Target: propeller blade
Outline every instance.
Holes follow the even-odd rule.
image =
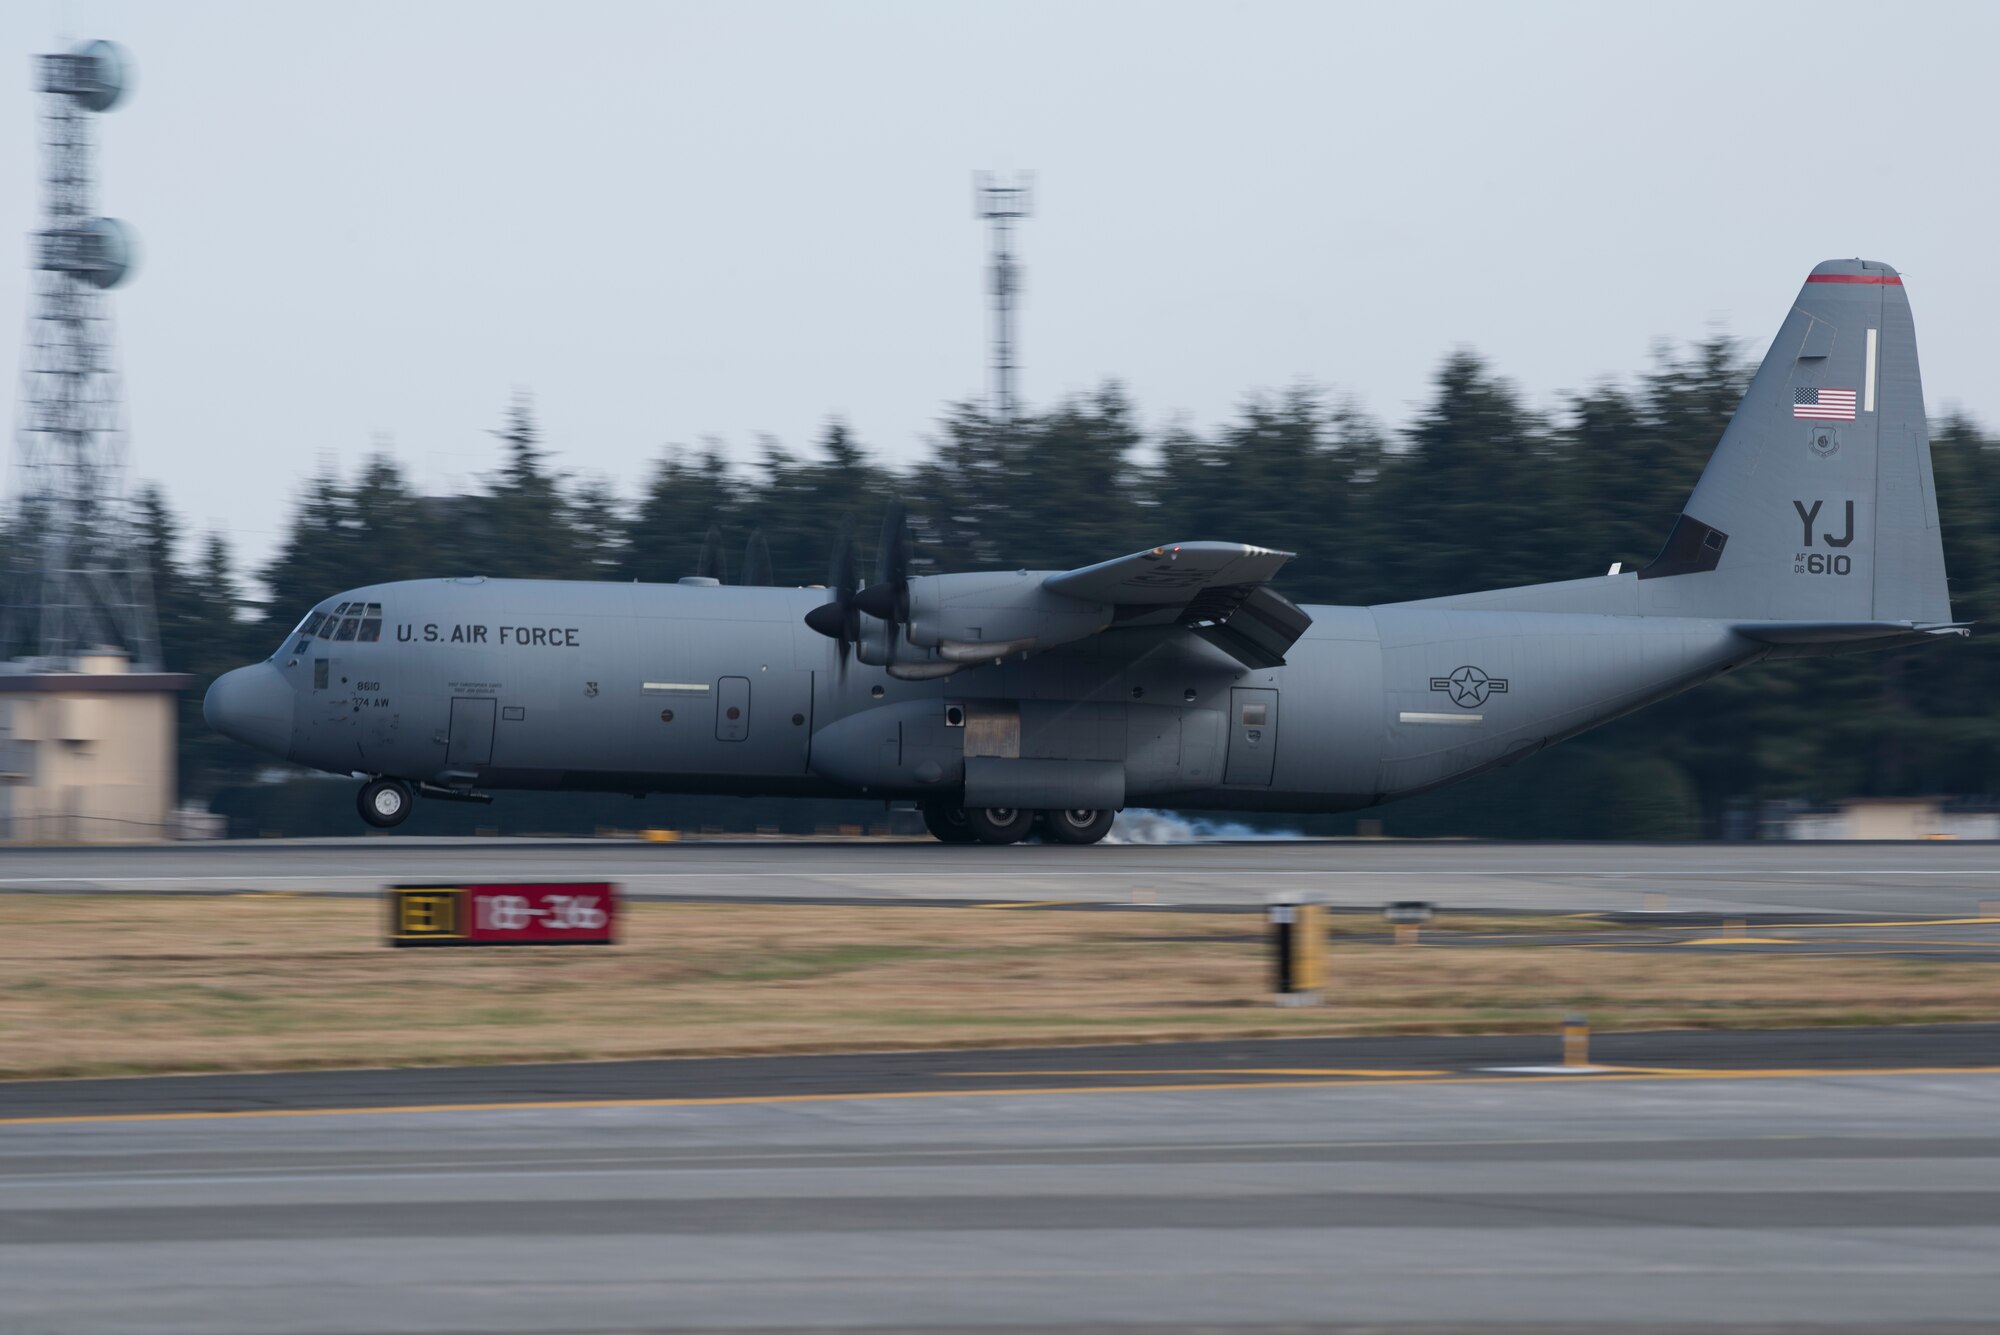
[[[909,617],[908,576],[912,542],[906,509],[899,501],[891,501],[886,510],[877,555],[877,578],[854,598],[856,609],[887,623],[885,645],[889,660],[894,661],[897,642]]]
[[[839,673],[844,681],[852,646],[859,637],[859,614],[854,605],[857,583],[851,523],[844,521],[837,538],[829,569],[828,583],[829,599],[807,613],[804,619],[808,628],[837,642]]]
[[[909,562],[912,544],[906,508],[899,502],[891,501],[885,513],[881,538],[878,545],[877,584],[892,583],[900,584],[907,580]]]
[[[901,619],[898,614],[902,605],[901,590],[897,584],[892,582],[870,584],[852,597],[852,605],[861,612],[885,621],[897,621]]]
[[[712,578],[723,584],[728,583],[726,562],[722,549],[722,534],[719,526],[711,526],[707,532],[702,546],[695,573],[697,577]]]
[[[855,546],[852,533],[852,524],[850,520],[843,522],[837,538],[828,578],[828,587],[838,591],[847,599],[851,599],[859,587],[855,558]]]
[[[753,530],[746,544],[743,558],[741,583],[746,586],[767,587],[773,584],[772,566],[768,543],[760,527]]]

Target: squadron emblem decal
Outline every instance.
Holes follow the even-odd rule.
[[[1839,442],[1837,429],[1830,427],[1815,427],[1809,433],[1809,449],[1814,456],[1820,458],[1829,458],[1839,452]]]
[[[1430,689],[1434,692],[1449,692],[1453,704],[1466,709],[1474,708],[1484,703],[1490,694],[1508,692],[1509,686],[1508,679],[1491,677],[1478,667],[1467,665],[1456,668],[1448,677],[1434,677],[1430,679]]]

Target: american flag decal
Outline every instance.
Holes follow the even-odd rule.
[[[1849,389],[1795,387],[1792,415],[1796,418],[1819,420],[1855,420],[1857,391]]]

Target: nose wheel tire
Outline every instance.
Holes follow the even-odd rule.
[[[1076,809],[1072,810],[1053,810],[1043,813],[1043,833],[1052,840],[1068,844],[1093,844],[1103,839],[1110,831],[1115,815],[1112,810]]]
[[[967,843],[976,841],[978,837],[971,828],[966,811],[961,805],[927,802],[921,808],[926,829],[935,838],[944,843]]]
[[[1033,827],[1035,812],[1026,809],[970,808],[965,813],[967,825],[978,840],[990,844],[1011,844],[1019,841],[1028,835]]]
[[[408,817],[415,798],[409,785],[400,780],[384,778],[371,781],[361,788],[357,802],[359,813],[366,823],[377,828],[391,828],[400,824]]]

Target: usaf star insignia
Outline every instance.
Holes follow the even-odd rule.
[[[1466,709],[1474,708],[1484,703],[1490,694],[1505,693],[1510,689],[1508,679],[1491,677],[1477,666],[1459,666],[1448,676],[1430,678],[1430,689],[1434,692],[1449,692],[1453,704]]]

